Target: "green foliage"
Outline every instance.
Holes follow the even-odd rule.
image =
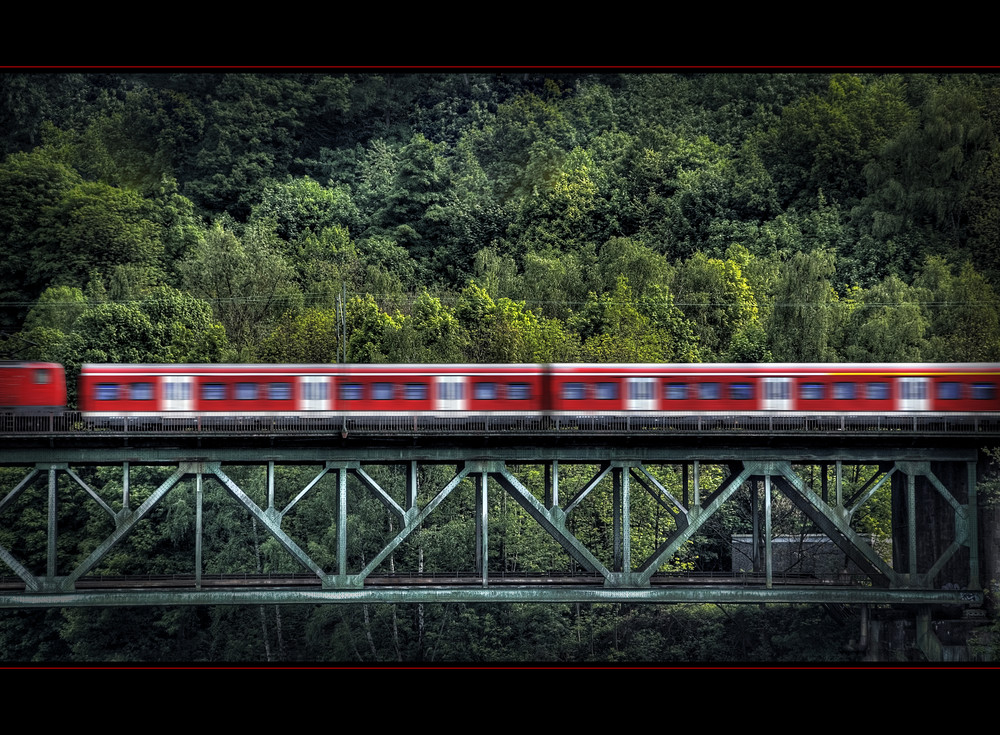
[[[233,346],[246,359],[251,359],[256,345],[261,341],[270,323],[300,301],[300,292],[294,282],[294,272],[281,252],[279,241],[266,223],[250,228],[241,239],[220,224],[215,224],[187,257],[177,266],[190,293],[212,304],[216,316]]]
[[[620,275],[614,291],[598,296],[592,292],[580,313],[569,320],[580,333],[583,340],[581,355],[583,361],[598,362],[697,362],[700,358],[697,340],[690,324],[674,304],[670,292],[654,286],[642,299],[634,299],[628,279]]]

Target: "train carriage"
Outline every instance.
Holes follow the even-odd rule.
[[[537,365],[111,365],[87,364],[82,367],[80,385],[80,408],[87,418],[157,417],[174,419],[237,416],[328,417],[333,416],[376,417],[388,415],[417,415],[440,414],[453,417],[486,413],[534,412],[542,409],[545,398],[543,366]]]
[[[551,410],[558,416],[628,413],[722,415],[736,415],[752,412],[789,412],[812,415],[869,414],[893,414],[903,412],[975,413],[1000,411],[1000,366],[993,364],[856,364],[613,364],[599,365],[572,364],[552,365],[550,371]]]

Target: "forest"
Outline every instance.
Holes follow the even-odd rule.
[[[285,73],[92,70],[0,74],[0,355],[62,362],[70,377],[90,362],[432,363],[593,362],[999,362],[1000,348],[1000,74],[903,72],[595,72],[563,70],[416,72],[314,70]],[[385,662],[850,661],[854,620],[813,607],[478,604],[0,611],[0,662]],[[181,494],[156,525],[105,565],[126,571],[154,553],[165,567],[181,563],[191,499]],[[282,567],[250,519],[219,514],[217,570]],[[491,559],[504,570],[546,571],[553,560],[514,508],[495,511],[506,528]],[[409,552],[449,570],[473,508],[469,497],[424,531]],[[747,515],[733,510],[685,563],[699,569],[726,566],[728,538],[749,528]],[[0,546],[38,555],[38,539],[15,539],[20,517],[39,512],[28,501],[0,516]],[[877,503],[857,521],[863,532],[885,537],[888,511]],[[602,534],[608,521],[596,506],[578,534]],[[87,522],[81,517],[72,540],[86,554]],[[320,544],[328,528],[302,530]],[[339,329],[338,307],[346,316],[346,340]],[[0,470],[0,492],[11,482]]]

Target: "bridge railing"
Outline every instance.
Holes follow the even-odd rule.
[[[1000,435],[1000,414],[966,414],[836,415],[812,416],[775,413],[765,414],[670,416],[647,414],[596,416],[553,416],[521,413],[478,415],[366,415],[312,417],[264,416],[203,417],[198,418],[128,417],[84,417],[79,411],[31,415],[0,411],[0,435],[56,435],[139,434],[161,435],[197,433],[206,434],[306,434],[357,433],[393,435],[418,434],[533,434],[574,433],[611,434],[653,432],[688,434],[769,434],[822,433],[880,434],[889,433],[985,435]]]

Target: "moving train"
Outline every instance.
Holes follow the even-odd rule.
[[[383,365],[87,364],[82,366],[78,384],[79,408],[85,418],[119,417],[186,418],[241,416],[321,417],[336,416],[537,414],[553,416],[652,415],[734,415],[775,412],[810,415],[926,413],[969,414],[1000,412],[1000,365],[981,363],[923,364],[635,364]],[[65,372],[59,364],[35,362],[0,362],[0,412],[42,413],[66,409]]]

